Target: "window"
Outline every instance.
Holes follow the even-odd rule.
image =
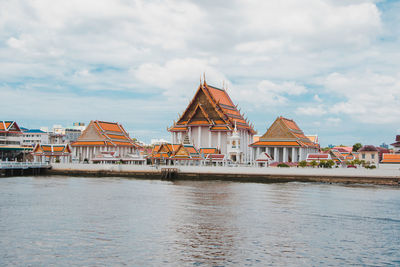
[[[366,154],[362,153],[362,159],[365,159],[365,155]]]
[[[375,158],[375,154],[372,154],[371,157],[373,160]]]

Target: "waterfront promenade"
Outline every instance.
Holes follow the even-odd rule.
[[[357,169],[349,168],[336,168],[332,169],[314,168],[279,168],[273,167],[267,168],[245,167],[217,167],[195,166],[174,166],[179,174],[173,179],[182,180],[220,180],[244,182],[288,182],[292,181],[309,182],[352,183],[398,185],[400,181],[400,170],[396,168],[380,168],[371,170],[362,168]],[[136,165],[102,164],[59,164],[52,164],[51,174],[72,175],[119,176],[136,178],[155,179],[161,179],[161,170],[170,166],[150,166]]]

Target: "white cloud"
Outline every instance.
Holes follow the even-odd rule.
[[[327,108],[322,105],[314,106],[316,105],[309,104],[309,106],[304,107],[300,107],[296,109],[295,113],[301,115],[316,116],[320,116],[324,115],[328,113]]]
[[[289,82],[275,83],[271,81],[267,80],[263,80],[259,82],[255,89],[251,88],[243,88],[239,90],[233,88],[232,91],[234,98],[247,103],[255,104],[257,108],[261,108],[265,109],[266,106],[285,105],[288,101],[288,96],[297,96],[305,93],[308,91],[305,87],[294,82]]]
[[[327,118],[326,123],[329,126],[339,126],[341,124],[342,120],[339,118],[329,117],[331,118]]]
[[[166,62],[163,66],[155,63],[146,63],[140,66],[136,69],[131,70],[132,72],[138,80],[148,85],[164,89],[163,94],[171,98],[177,98],[182,97],[187,98],[192,96],[196,88],[200,82],[200,78],[203,79],[203,74],[205,73],[207,82],[217,85],[222,85],[223,81],[228,82],[227,78],[212,65],[218,62],[215,58],[206,59],[188,58],[181,59],[176,59]]]
[[[328,91],[345,99],[331,107],[330,112],[337,114],[345,114],[356,120],[366,123],[380,124],[383,123],[396,123],[400,122],[400,110],[398,107],[400,100],[400,74],[393,76],[379,74],[371,72],[343,74],[337,73],[333,73],[327,76],[322,82]]]

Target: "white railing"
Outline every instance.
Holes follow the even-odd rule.
[[[40,168],[46,168],[50,167],[50,164],[46,163],[34,162],[7,162],[2,161],[1,163],[0,161],[0,169],[21,169]]]

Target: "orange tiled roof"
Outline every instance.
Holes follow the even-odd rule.
[[[237,108],[233,103],[226,90],[217,88],[209,85],[205,82],[200,85],[194,97],[179,120],[168,130],[171,131],[186,131],[188,128],[180,128],[180,126],[201,125],[207,125],[211,126],[215,125],[227,125],[230,127],[217,128],[214,126],[212,130],[234,130],[235,121],[238,129],[245,129],[255,133],[254,129],[249,124]],[[219,118],[210,119],[208,114],[200,115],[193,120],[193,116],[198,108],[199,104],[195,107],[199,92],[203,92],[206,97],[209,104],[213,107],[214,113],[218,114]],[[188,116],[188,112],[189,107],[194,107],[191,112],[191,116]],[[200,106],[200,107],[204,114],[204,109]],[[201,119],[201,117],[205,117],[205,119]]]
[[[277,118],[264,135],[260,137],[259,141],[253,144],[254,145],[260,144],[260,142],[276,142],[279,140],[286,142],[295,142],[298,144],[297,146],[317,148],[320,146],[318,144],[314,143],[308,138],[304,134],[303,132],[293,120],[285,118],[281,116]]]
[[[101,146],[106,145],[107,142],[103,141],[77,141],[70,144],[73,146]]]
[[[382,159],[381,163],[399,163],[400,165],[400,154],[389,154],[386,153],[382,154]]]
[[[71,150],[68,144],[48,144],[50,145],[42,144],[44,145],[38,144],[38,145],[37,144],[33,150],[34,155],[35,154],[41,154],[60,155],[60,153],[71,153]]]
[[[136,144],[129,136],[123,127],[123,126],[118,123],[100,121],[96,120],[97,121],[91,121],[89,125],[82,134],[76,141],[71,144],[73,146],[129,146],[140,147],[140,145]],[[93,129],[98,132],[98,136],[103,136],[101,137],[95,137],[94,140],[86,140],[91,138],[84,137],[87,131],[94,131],[89,129]]]
[[[219,154],[218,149],[216,148],[200,148],[200,153],[203,154]]]
[[[126,136],[122,135],[108,134],[107,136],[112,139],[120,139],[127,140],[128,138]]]
[[[254,143],[250,146],[292,146],[299,147],[301,146],[298,142],[294,141],[259,141]]]
[[[22,133],[22,132],[19,127],[15,121],[0,121],[0,131],[13,132],[15,132]]]
[[[97,123],[103,130],[108,131],[118,132],[122,132],[121,128],[119,127],[117,123],[113,123],[100,121],[96,121]]]

